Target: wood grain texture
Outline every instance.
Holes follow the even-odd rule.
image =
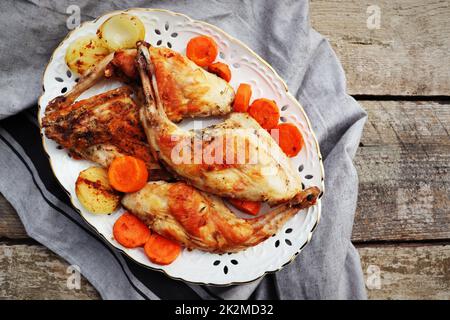
[[[22,239],[28,237],[23,226],[23,225],[14,209],[4,197],[0,194],[0,239],[6,238],[11,239]]]
[[[361,258],[363,270],[365,274],[366,286],[369,299],[442,299],[446,300],[450,299],[450,245],[431,245],[429,246],[386,246],[364,247],[358,248]]]
[[[354,160],[359,174],[359,197],[353,233],[353,241],[420,240],[450,239],[450,138],[449,134],[450,114],[450,104],[431,102],[360,101],[368,113],[368,122],[365,127],[360,147]]]
[[[448,0],[408,0],[396,1],[382,0],[376,1],[362,0],[310,0],[310,17],[312,26],[329,39],[339,58],[346,72],[349,94],[368,95],[448,95],[450,91],[450,57],[449,53],[450,43],[450,4]],[[367,12],[370,5],[377,5],[380,10],[380,28],[371,30],[367,26],[367,21],[371,22],[372,11]]]
[[[408,150],[415,151],[413,150],[431,146],[443,147],[443,152],[450,144],[450,102],[416,101],[368,101],[360,100],[359,102],[368,113],[368,118],[361,141],[363,147],[367,147],[388,146],[392,145],[401,146]]]
[[[69,289],[67,282],[71,283],[72,278],[69,278],[72,274],[67,263],[44,247],[37,245],[12,245],[0,244],[0,299],[98,299],[99,296],[95,289],[87,282],[85,278],[81,277],[80,288]]]
[[[358,247],[360,253],[369,299],[450,299],[450,245],[431,245],[429,246],[380,246]],[[82,277],[80,290],[68,289],[67,280],[70,275],[67,270],[68,264],[45,248],[39,245],[10,245],[0,244],[0,299],[99,299],[98,292]]]

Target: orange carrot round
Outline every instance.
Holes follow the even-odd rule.
[[[235,97],[233,105],[233,108],[235,112],[247,112],[252,93],[252,90],[250,85],[245,83],[241,83],[238,88]]]
[[[161,236],[156,233],[152,233],[150,237],[144,246],[144,250],[147,256],[151,262],[161,265],[167,265],[173,262],[177,258],[181,251],[181,246],[177,243]]]
[[[248,109],[248,113],[265,129],[269,130],[273,128],[278,124],[280,115],[278,107],[275,102],[275,101],[263,98],[254,101]]]
[[[261,202],[244,200],[234,199],[228,199],[231,204],[238,209],[244,212],[252,215],[256,215],[259,213],[261,206]]]
[[[220,62],[215,62],[208,66],[208,71],[215,74],[221,78],[228,82],[231,80],[231,72],[229,67],[227,64]]]
[[[151,233],[148,227],[139,219],[135,216],[128,212],[126,212],[118,219],[117,219],[113,227],[113,235],[117,242],[118,242],[125,247],[130,248],[134,248],[142,246],[147,242],[150,237]]]
[[[294,124],[288,123],[280,124],[271,130],[275,130],[278,129],[278,143],[280,147],[287,156],[292,157],[296,156],[300,151],[304,145],[304,141],[302,136],[298,128]]]
[[[198,36],[193,38],[188,42],[186,52],[187,57],[197,64],[198,66],[205,67],[213,63],[216,58],[218,54],[218,49],[217,45],[214,40],[210,37],[206,36]]]
[[[110,183],[113,188],[119,191],[128,193],[137,191],[143,188],[147,182],[148,176],[148,171],[146,167],[145,162],[137,158],[130,156],[121,156],[123,157],[118,157],[113,160],[108,170],[108,178]]]

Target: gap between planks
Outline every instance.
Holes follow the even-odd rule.
[[[368,113],[368,118],[354,162],[359,176],[359,192],[357,209],[353,231],[353,240],[358,242],[446,240],[450,237],[450,104],[433,101],[358,101]]]
[[[450,245],[436,245],[396,246],[356,246],[361,257],[362,269],[369,299],[450,299]],[[39,245],[11,245],[0,243],[0,299],[96,299],[100,298],[94,287],[81,277],[80,289],[69,289],[68,284],[69,278],[72,274],[67,263],[44,247]]]

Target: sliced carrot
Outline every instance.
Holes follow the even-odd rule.
[[[271,130],[278,130],[278,143],[280,147],[284,152],[287,156],[292,157],[296,156],[300,151],[304,145],[304,141],[302,136],[298,128],[294,124],[288,123],[282,123]]]
[[[235,97],[234,101],[233,108],[235,112],[247,112],[252,93],[252,89],[250,85],[245,83],[241,83],[238,88]]]
[[[252,215],[256,215],[259,213],[261,206],[261,202],[244,200],[234,199],[228,199],[230,203],[238,209],[244,212]]]
[[[135,248],[143,245],[147,242],[150,237],[151,233],[149,229],[140,219],[128,212],[126,212],[118,219],[117,219],[113,227],[113,236],[119,243],[125,247],[130,248]]]
[[[215,74],[221,78],[228,82],[231,80],[231,71],[228,65],[224,63],[220,62],[215,62],[208,66],[208,71]]]
[[[123,157],[118,157],[113,160],[108,170],[108,178],[110,183],[113,188],[119,191],[124,192],[134,192],[139,190],[143,188],[147,182],[148,176],[148,171],[146,167],[145,162],[137,158],[130,156],[121,156]]]
[[[194,62],[199,66],[204,67],[208,66],[213,63],[216,58],[218,54],[218,49],[217,45],[213,39],[207,36],[198,36],[193,38],[188,42],[186,52],[187,57]]]
[[[144,250],[147,256],[151,262],[161,265],[167,265],[173,262],[177,258],[181,251],[181,246],[177,243],[161,236],[156,233],[152,233],[150,237],[144,246]]]
[[[269,130],[273,128],[278,124],[280,115],[278,107],[275,102],[275,101],[263,98],[254,101],[248,109],[248,113],[265,129]]]

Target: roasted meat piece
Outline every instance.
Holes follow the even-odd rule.
[[[107,167],[114,158],[121,155],[130,155],[142,159],[146,164],[154,178],[159,177],[160,166],[153,158],[149,150],[145,135],[139,121],[139,108],[130,95],[134,92],[127,85],[98,95],[87,99],[78,101],[64,108],[54,109],[51,113],[47,111],[42,123],[47,137],[55,141],[63,147],[69,150],[70,154],[76,158],[88,159]]]
[[[234,99],[234,90],[227,82],[213,74],[206,71],[200,67],[183,55],[167,48],[159,47],[150,47],[152,61],[155,67],[155,74],[162,103],[165,108],[166,114],[171,121],[178,122],[184,118],[195,117],[203,117],[219,115],[225,115],[231,111],[231,104]],[[129,77],[138,78],[138,73],[135,64],[135,60],[137,53],[137,49],[129,49],[116,52],[115,56],[112,63],[123,71],[123,73]]]
[[[291,201],[276,208],[264,215],[253,219],[246,219],[238,218],[224,203],[221,199],[203,192],[183,182],[170,183],[158,181],[148,183],[145,187],[136,193],[128,194],[122,199],[123,206],[129,211],[137,216],[154,231],[163,236],[178,242],[187,248],[196,249],[212,252],[235,252],[256,245],[276,233],[287,220],[303,209],[315,204],[320,190],[316,187],[309,188],[297,194]]]
[[[159,159],[172,171],[183,179],[201,190],[225,197],[256,201],[267,201],[271,204],[276,204],[288,201],[302,191],[302,185],[299,174],[292,167],[290,161],[267,131],[261,128],[257,122],[246,114],[242,113],[234,113],[226,120],[218,125],[198,130],[185,131],[181,129],[168,118],[163,106],[155,76],[156,72],[155,66],[150,58],[152,53],[143,43],[139,48],[138,62],[140,75],[146,101],[145,108],[141,108],[141,120],[154,156]],[[208,149],[214,150],[214,162],[206,161],[204,156]],[[201,157],[196,156],[199,149]]]
[[[151,156],[138,116],[140,88],[137,84],[139,80],[135,62],[137,49],[128,49],[109,54],[81,78],[71,91],[54,99],[47,105],[42,123],[47,137],[54,140],[63,147],[67,148],[74,157],[91,160],[105,166],[109,165],[113,158],[120,155],[133,155],[145,161],[149,169],[157,171],[150,177],[157,179],[162,173],[165,178],[167,174]],[[155,63],[158,67],[158,77],[166,99],[169,113],[174,121],[179,121],[186,117],[219,115],[230,112],[230,105],[234,97],[234,91],[225,81],[205,71],[183,56],[169,49],[163,48],[154,48]],[[82,93],[104,78],[115,76],[131,85],[103,93],[90,98],[75,102]],[[136,93],[136,99],[131,98],[132,92]]]

